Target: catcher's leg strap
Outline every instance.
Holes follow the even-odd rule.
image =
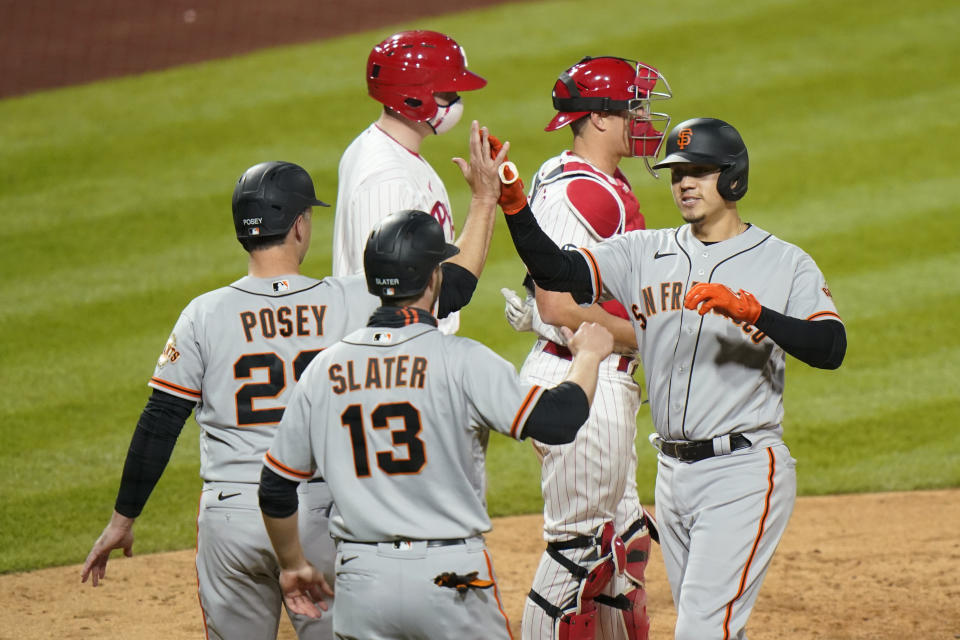
[[[645,568],[649,560],[651,545],[651,530],[647,524],[647,519],[645,514],[627,529],[623,536],[625,548],[625,562],[622,567],[628,578],[637,585],[642,587],[644,583]]]
[[[619,609],[621,613],[628,640],[648,640],[650,624],[650,620],[647,614],[646,595],[644,588],[639,586],[623,594],[619,594],[615,599],[616,603],[612,605]],[[600,596],[595,600],[601,604]]]
[[[543,609],[547,615],[554,619],[555,629],[554,635],[557,640],[594,640],[596,629],[596,610],[592,600],[585,603],[581,601],[573,611],[565,612],[559,607],[549,602],[533,589],[528,592],[528,598]]]

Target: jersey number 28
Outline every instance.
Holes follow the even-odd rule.
[[[249,379],[255,369],[267,369],[269,381],[261,383],[248,383],[241,386],[235,394],[236,404],[237,422],[239,426],[246,426],[262,424],[276,424],[281,420],[285,407],[277,407],[266,409],[254,409],[254,400],[261,398],[276,398],[286,387],[285,363],[275,352],[242,355],[234,364],[234,375],[236,379]],[[300,351],[293,361],[293,377],[296,382],[306,367],[322,349]]]

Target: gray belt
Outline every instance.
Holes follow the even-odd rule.
[[[749,448],[753,443],[743,435],[738,433],[718,437],[711,440],[699,441],[675,441],[665,440],[653,433],[650,439],[651,443],[663,454],[683,462],[691,463],[706,459],[711,457],[728,454],[734,451]]]

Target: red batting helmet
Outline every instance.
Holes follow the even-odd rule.
[[[546,127],[545,131],[554,131],[593,112],[643,111],[631,122],[631,137],[633,141],[633,157],[655,157],[658,153],[664,132],[669,125],[670,118],[666,114],[652,112],[650,108],[651,101],[671,98],[672,93],[666,80],[657,70],[641,62],[611,56],[595,57],[586,57],[560,75],[553,88],[553,105],[558,112]],[[659,82],[661,90],[655,90]],[[660,125],[659,129],[654,126],[655,122]]]
[[[428,120],[436,114],[438,107],[432,94],[440,92],[456,92],[480,89],[486,85],[486,80],[468,70],[466,58],[462,47],[449,36],[434,31],[414,30],[397,33],[375,46],[368,57],[367,68],[368,94],[391,109],[414,121],[420,122]]]

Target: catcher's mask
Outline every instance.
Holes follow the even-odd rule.
[[[281,236],[286,235],[300,214],[310,206],[331,206],[317,199],[311,177],[301,166],[288,162],[272,161],[257,164],[247,169],[238,180],[232,196],[232,211],[237,238],[241,240],[247,238]]]
[[[749,162],[747,150],[741,136],[733,126],[721,120],[713,118],[695,118],[680,123],[670,133],[667,139],[664,159],[654,165],[654,169],[685,163],[717,166],[722,170],[717,182],[717,190],[725,200],[736,201],[742,198],[747,191]]]
[[[545,131],[554,131],[593,112],[629,112],[632,117],[630,125],[631,153],[633,157],[644,157],[649,171],[653,172],[647,159],[657,157],[665,131],[669,128],[670,118],[667,114],[652,111],[652,101],[672,98],[672,92],[665,77],[654,68],[641,62],[612,56],[586,57],[560,75],[553,88],[553,105],[558,112],[546,127]]]
[[[369,292],[381,298],[407,298],[423,293],[435,268],[443,261],[460,252],[455,245],[447,243],[440,223],[427,213],[416,210],[404,210],[389,215],[373,228],[368,238],[364,252],[364,269]]]
[[[428,121],[437,114],[438,106],[434,98],[435,93],[477,90],[487,85],[485,79],[467,69],[467,61],[462,47],[450,37],[438,32],[423,30],[402,31],[377,44],[368,56],[366,77],[369,95],[386,106],[411,120],[418,122]]]

